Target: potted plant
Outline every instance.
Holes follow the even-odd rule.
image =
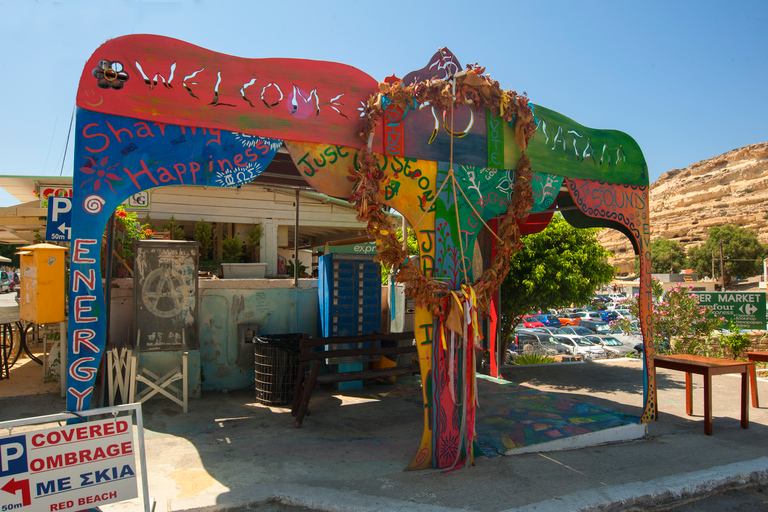
[[[195,224],[194,240],[200,243],[200,260],[208,260],[212,258],[213,240],[213,233],[211,224],[202,219]]]
[[[117,277],[124,277],[126,271],[133,275],[133,261],[134,257],[133,248],[133,241],[149,238],[154,232],[149,228],[147,224],[142,224],[138,222],[136,212],[126,212],[123,206],[119,206],[115,212],[115,224],[114,251],[118,258],[119,264],[116,271]]]
[[[291,260],[287,262],[286,269],[287,276],[294,277],[295,270],[294,266],[294,262],[295,261]],[[300,260],[298,263],[298,277],[303,277],[306,273],[307,267]]]
[[[254,224],[248,229],[246,243],[246,247],[251,264],[259,262],[260,257],[259,253],[260,245],[260,241],[263,235],[263,228],[261,224]]]
[[[245,243],[241,241],[238,235],[234,234],[232,237],[228,237],[223,240],[223,255],[222,272],[224,278],[264,278],[267,264],[265,263],[248,263],[246,256],[247,249]]]

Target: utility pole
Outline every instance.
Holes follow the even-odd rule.
[[[723,249],[722,244],[723,246],[723,240],[720,240],[719,243],[720,260],[721,274],[721,291],[725,292],[725,283],[724,266]]]

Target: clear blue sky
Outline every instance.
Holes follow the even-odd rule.
[[[448,1],[423,3],[397,0],[384,2],[287,0],[277,2],[212,0],[185,1],[79,0],[0,0],[0,175],[61,175],[72,176],[73,135],[64,154],[79,78],[85,61],[105,40],[127,34],[149,33],[177,38],[214,51],[250,58],[285,57],[332,61],[353,65],[378,80],[421,68],[441,45],[449,48],[463,64],[479,62],[503,88],[527,92],[530,99],[590,127],[622,130],[636,139],[645,154],[652,183],[661,174],[745,145],[768,141],[768,1],[735,1],[586,1]],[[12,197],[0,191],[0,207],[17,204]]]

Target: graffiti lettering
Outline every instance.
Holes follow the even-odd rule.
[[[302,172],[309,177],[312,177],[320,169],[324,167],[328,164],[334,164],[340,158],[345,158],[349,156],[349,152],[345,150],[344,146],[336,145],[325,147],[321,154],[322,158],[322,162],[318,162],[316,158],[311,158],[316,167],[315,168],[309,160],[311,156],[309,152],[304,155],[295,163],[300,167],[303,163],[307,168],[301,168]],[[327,156],[329,160],[325,160]]]
[[[400,182],[396,181],[390,181],[390,183],[385,186],[385,200],[391,200],[398,192],[400,186]]]
[[[82,303],[87,302],[92,302],[96,300],[96,296],[84,295],[75,297],[74,311],[75,313],[75,321],[81,323],[90,323],[98,321],[98,318],[93,316],[84,316],[93,310],[90,306]]]
[[[399,132],[393,126],[387,126],[385,129],[385,152],[390,155],[403,155],[404,151],[402,127]]]
[[[645,209],[646,203],[646,193],[632,189],[624,188],[619,188],[612,184],[599,185],[594,182],[585,182],[574,189],[584,198],[589,198],[591,207],[600,209],[604,208],[613,209],[628,209],[641,210]]]
[[[406,158],[405,161],[405,166],[403,170],[403,174],[407,177],[409,177],[413,179],[417,179],[422,178],[422,173],[420,169],[415,169],[411,170],[409,165],[413,162],[416,162],[416,159],[412,159]],[[420,182],[419,184],[420,188],[421,186]]]
[[[76,410],[84,410],[84,401],[91,393],[93,389],[93,385],[89,387],[82,391],[82,393],[75,389],[76,388],[68,387],[68,393],[76,398],[77,401],[76,406]]]
[[[82,131],[82,137],[89,139],[99,137],[104,137],[104,145],[100,147],[96,148],[92,148],[88,146],[84,146],[86,150],[93,153],[97,153],[105,150],[109,147],[110,143],[109,137],[102,133],[96,133],[92,134],[88,132],[90,128],[100,126],[96,123],[92,123],[85,125]]]
[[[202,68],[188,73],[182,80],[182,86],[195,100],[207,95],[211,99],[209,105],[234,107],[245,102],[250,108],[257,108],[258,103],[254,104],[248,96],[246,90],[258,81],[247,68],[243,68],[235,75]],[[345,93],[338,94],[326,103],[322,103],[315,88],[306,94],[294,84],[286,86],[285,90],[292,89],[293,93],[288,96],[287,110],[294,116],[301,119],[308,117],[308,111],[319,117],[322,105],[330,105],[332,110],[342,117],[348,117],[338,109],[344,104],[339,101]],[[150,91],[154,91],[159,79],[164,85],[163,91],[175,92],[172,82],[177,71],[175,62],[171,64],[168,71],[149,72],[155,77],[151,80],[138,60],[134,62],[137,71],[143,78]],[[266,108],[271,109],[280,105],[285,98],[281,85],[273,80],[262,87],[260,98]],[[145,61],[144,66],[150,66]],[[169,77],[166,82],[165,76]]]
[[[428,247],[425,243],[421,243],[421,250],[422,254],[427,254],[433,251],[433,237],[435,233],[435,230],[425,230],[423,229],[418,232],[425,237],[429,243]]]
[[[433,324],[429,323],[425,324],[419,325],[419,329],[423,331],[424,335],[423,337],[425,341],[422,342],[422,344],[431,344],[432,340],[432,332]]]
[[[74,379],[81,382],[87,382],[91,380],[98,369],[86,366],[96,360],[92,357],[85,357],[83,358],[79,358],[70,365],[69,376]]]
[[[75,239],[74,246],[72,253],[72,263],[83,264],[93,264],[96,260],[93,258],[86,258],[86,256],[90,251],[92,249],[84,246],[96,246],[96,240],[90,239]]]
[[[385,142],[384,153],[390,155],[395,155],[402,156],[404,153],[404,129],[401,122],[404,116],[402,111],[398,108],[391,108],[384,111],[384,124]]]
[[[148,167],[143,159],[140,160],[141,169],[137,172],[133,174],[127,167],[123,167],[125,172],[138,190],[143,190],[137,179],[139,177],[143,175],[147,176],[154,185],[158,186],[160,182],[167,183],[171,181],[179,181],[179,184],[184,184],[183,176],[187,171],[187,167],[184,163],[175,164],[174,169],[176,176],[172,175],[169,170],[163,167],[158,167],[155,171],[158,175],[157,179]],[[192,183],[196,185],[197,179],[197,174],[200,170],[200,164],[196,162],[189,162],[189,170],[192,175]],[[217,162],[222,172],[225,171],[225,162],[229,170],[233,169],[232,163],[225,159],[222,159]],[[209,162],[209,170],[213,170],[213,162]]]
[[[494,168],[504,168],[504,136],[502,122],[502,118],[493,116],[489,112],[487,116],[487,123],[488,129],[487,133],[488,149],[488,166]]]
[[[85,277],[85,274],[79,270],[72,271],[72,289],[75,293],[80,291],[80,283],[84,284],[87,290],[96,290],[96,271],[90,267],[88,270],[88,277]]]
[[[430,255],[422,255],[421,258],[422,268],[422,272],[425,276],[430,277],[434,276],[435,267],[435,263],[434,258]]]
[[[81,350],[81,346],[84,346],[91,351],[97,353],[99,352],[98,347],[90,341],[95,338],[95,331],[91,329],[78,329],[74,331],[72,349],[74,354],[79,354]]]
[[[122,137],[134,138],[134,136],[141,138],[147,138],[159,136],[165,136],[165,125],[161,123],[153,123],[160,134],[155,134],[150,126],[146,122],[140,121],[133,124],[135,132],[128,128],[115,128],[109,121],[105,121],[111,135],[117,143],[123,143]],[[86,150],[92,153],[98,153],[104,151],[109,147],[112,139],[108,133],[104,133],[98,123],[91,123],[83,127],[82,136],[89,139],[100,137],[104,139],[104,145],[95,149],[85,145]],[[221,134],[219,129],[213,129],[201,128],[203,134],[212,137],[206,144],[207,145],[214,143],[221,145]],[[192,133],[190,134],[195,135],[198,128],[194,127],[186,127],[180,126],[181,134],[185,134],[188,129]],[[94,132],[89,131],[94,127],[100,128],[98,132]]]

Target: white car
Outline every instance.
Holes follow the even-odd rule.
[[[632,320],[632,315],[629,309],[619,308],[614,309],[614,311],[619,315],[620,319],[623,319]]]
[[[586,339],[598,345],[603,347],[608,358],[625,357],[628,353],[633,351],[633,344],[628,345],[624,343],[615,336],[611,335],[592,335],[584,337]]]
[[[603,322],[604,321],[602,317],[598,312],[592,311],[582,311],[577,313],[582,320],[587,320],[599,322]]]
[[[606,351],[601,347],[596,345],[583,337],[576,335],[555,335],[555,337],[559,343],[566,346],[572,355],[580,355],[585,358],[606,358]]]

